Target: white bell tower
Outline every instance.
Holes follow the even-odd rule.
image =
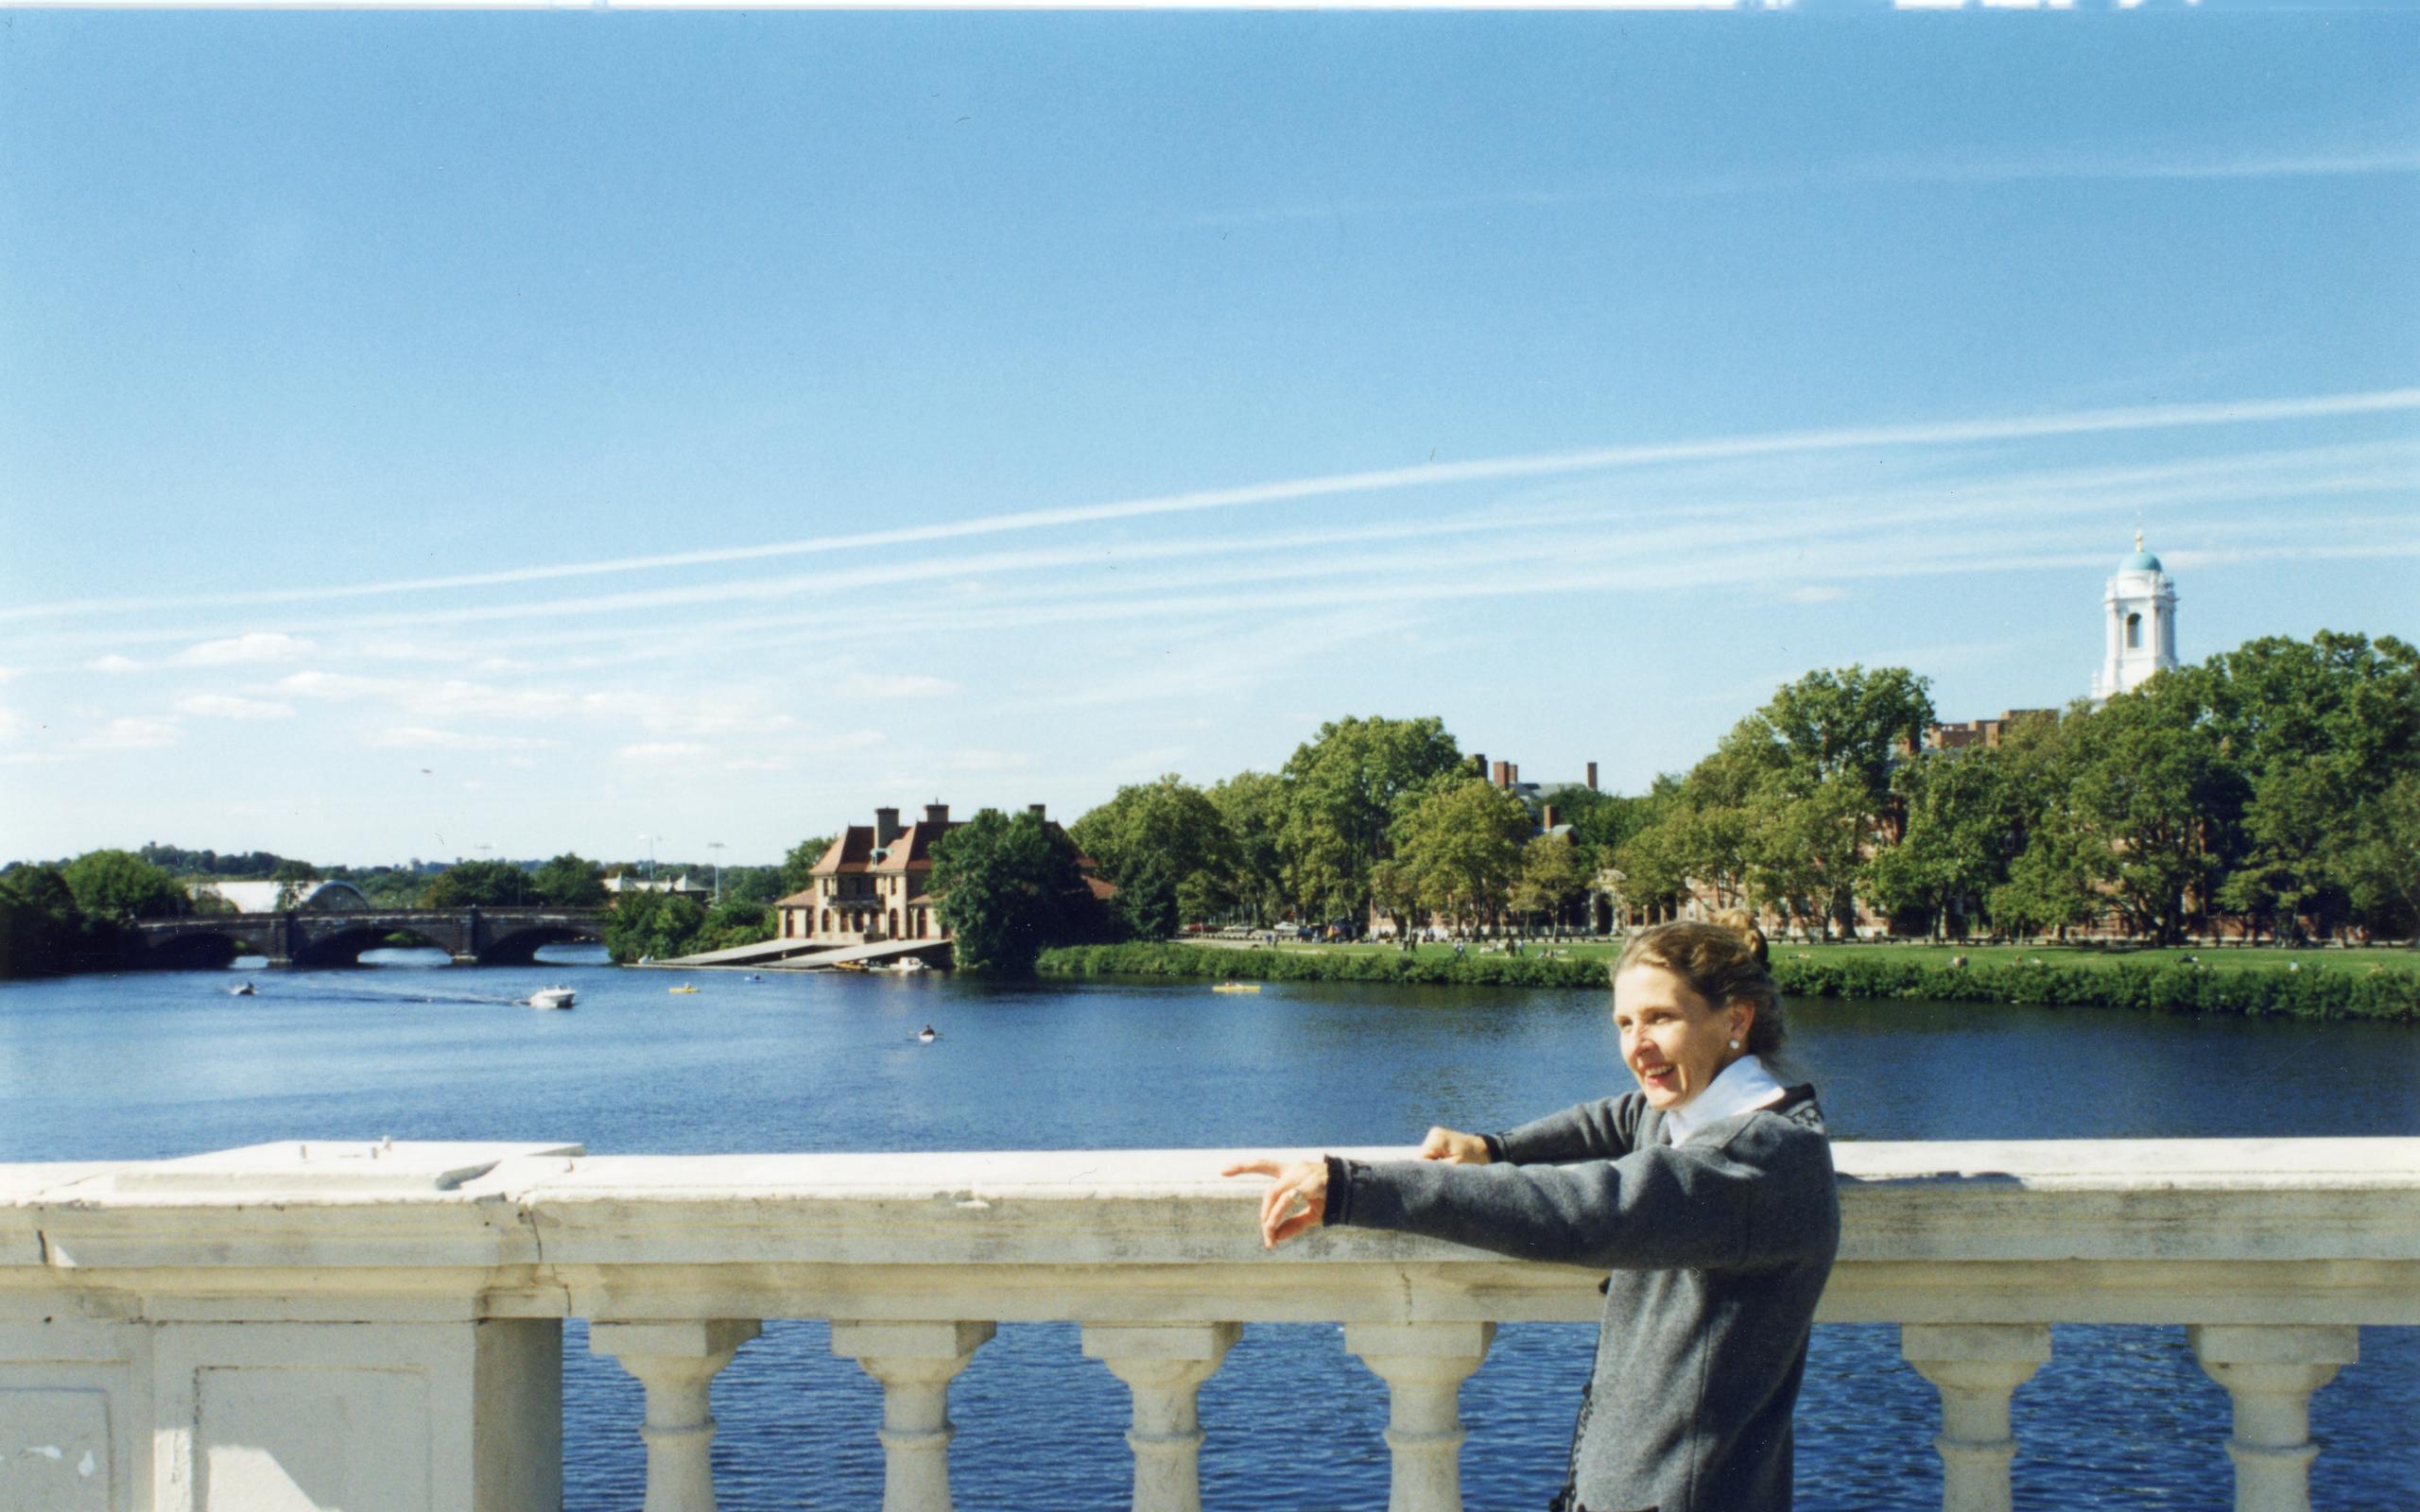
[[[2176,593],[2173,580],[2165,573],[2158,558],[2144,549],[2142,531],[2136,529],[2135,553],[2123,560],[2106,584],[2103,600],[2106,649],[2103,666],[2094,679],[2093,697],[2100,701],[2135,689],[2154,673],[2176,665],[2175,632]]]

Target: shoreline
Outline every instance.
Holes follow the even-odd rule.
[[[2172,1012],[2420,1023],[2420,972],[2383,965],[2317,962],[2309,966],[2214,968],[2207,964],[1970,964],[1845,955],[1830,959],[1796,953],[1772,960],[1774,979],[1787,996],[1844,999],[1926,998],[1961,1003],[2110,1006]],[[1306,950],[1215,948],[1183,944],[1063,946],[1043,952],[1035,966],[1042,976],[1324,982],[1580,989],[1606,988],[1608,962],[1603,956],[1331,954]]]

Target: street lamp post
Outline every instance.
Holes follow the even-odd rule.
[[[654,878],[654,856],[655,841],[661,837],[651,833],[641,833],[637,837],[648,844],[648,861],[647,878],[651,883]]]
[[[719,859],[718,853],[713,858],[714,866],[714,902],[719,904]],[[725,848],[724,843],[719,841],[707,842],[707,848],[712,851],[717,852]]]

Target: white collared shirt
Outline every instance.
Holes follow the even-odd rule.
[[[1731,1063],[1697,1095],[1685,1104],[1665,1110],[1664,1123],[1670,1143],[1677,1146],[1707,1125],[1727,1117],[1772,1105],[1784,1098],[1787,1090],[1771,1075],[1757,1057],[1746,1054]]]

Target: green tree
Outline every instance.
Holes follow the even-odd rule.
[[[167,871],[123,850],[96,850],[77,857],[62,868],[60,873],[78,911],[88,919],[124,924],[139,919],[174,918],[185,911],[186,894]]]
[[[1384,856],[1399,800],[1438,778],[1461,772],[1465,765],[1453,739],[1435,716],[1403,720],[1374,717],[1329,722],[1291,755],[1280,774],[1288,785],[1287,819],[1279,836],[1286,887],[1291,902],[1311,916],[1362,918],[1369,911],[1369,869]]]
[[[1394,857],[1421,905],[1454,920],[1495,919],[1506,905],[1532,827],[1526,806],[1515,797],[1473,775],[1446,775],[1434,780],[1426,793],[1409,803],[1391,830]]]
[[[1238,866],[1235,841],[1220,809],[1204,791],[1169,773],[1151,782],[1122,786],[1111,799],[1090,811],[1069,828],[1069,835],[1124,894],[1137,892],[1133,927],[1150,938],[1172,933],[1178,915],[1199,920],[1225,911],[1233,902],[1232,880]],[[1168,928],[1159,929],[1158,894],[1167,892]],[[1147,876],[1153,878],[1150,886],[1136,891]]]
[[[706,913],[694,900],[677,894],[641,893],[623,896],[605,920],[602,933],[612,959],[621,964],[646,958],[663,960],[693,953],[705,927]]]
[[[2377,934],[2401,936],[2420,948],[2420,773],[2406,772],[2363,807],[2353,823],[2353,838],[2342,850],[2342,871],[2356,910]]]
[[[1591,876],[1582,847],[1564,835],[1544,833],[1531,836],[1522,848],[1512,900],[1514,911],[1532,923],[1542,920],[1560,926],[1565,910],[1585,893]]]
[[[1042,950],[1055,944],[1079,942],[1099,933],[1099,920],[1079,867],[1077,848],[1062,829],[1027,811],[1011,817],[987,808],[942,838],[932,850],[931,890],[938,895],[937,914],[952,934],[957,966],[979,971],[1026,972]]]
[[[2104,873],[2114,885],[2114,900],[2134,930],[2170,944],[2184,936],[2189,900],[2208,903],[2224,869],[2223,843],[2243,805],[2241,776],[2223,760],[2213,724],[2205,718],[2204,679],[2189,667],[2160,673],[2131,693],[2118,696],[2083,720],[2077,734],[2071,811],[2105,854]]]
[[[1229,905],[1256,924],[1271,923],[1285,912],[1285,855],[1283,836],[1288,811],[1288,788],[1285,780],[1269,772],[1246,771],[1213,786],[1206,795],[1225,824],[1231,842],[1231,873],[1220,891],[1230,900]]]
[[[109,964],[116,933],[109,920],[91,919],[80,908],[60,868],[51,865],[19,866],[0,873],[0,978],[41,976]]]
[[[444,871],[430,884],[424,895],[424,907],[444,908],[470,906],[510,906],[530,902],[537,893],[530,878],[520,867],[506,861],[478,860],[459,863]]]
[[[705,911],[698,935],[688,947],[689,952],[720,950],[756,943],[773,938],[777,928],[775,911],[765,904],[728,898]]]
[[[527,890],[538,901],[550,906],[589,908],[604,906],[608,896],[604,888],[602,866],[572,852],[564,852],[541,865],[527,879]]]
[[[1708,839],[1738,837],[1746,891],[1753,902],[1778,909],[1805,924],[1854,931],[1857,901],[1876,850],[1898,840],[1904,822],[1890,782],[1896,765],[1918,747],[1933,714],[1927,680],[1903,668],[1866,669],[1856,664],[1841,670],[1817,670],[1780,689],[1765,706],[1734,728],[1718,752],[1736,768],[1722,775],[1745,821],[1709,830]]]
[[[1907,819],[1900,844],[1883,849],[1871,859],[1867,894],[1878,909],[1894,919],[1915,918],[1936,938],[1947,935],[1951,921],[1982,913],[1991,892],[2006,881],[2010,861],[2017,852],[2024,819],[2010,775],[2012,763],[1999,747],[1980,747],[1927,752],[1906,764],[1893,777],[1893,788]]]
[[[2331,934],[2356,912],[2351,868],[2365,807],[2403,775],[2420,769],[2420,651],[2392,637],[2368,638],[2323,630],[2308,643],[2281,637],[2260,638],[2210,659],[2199,671],[2212,733],[2245,790],[2240,834],[2225,849],[2232,868],[2217,892],[2221,904],[2259,926],[2281,927],[2307,917],[2322,934]]]

